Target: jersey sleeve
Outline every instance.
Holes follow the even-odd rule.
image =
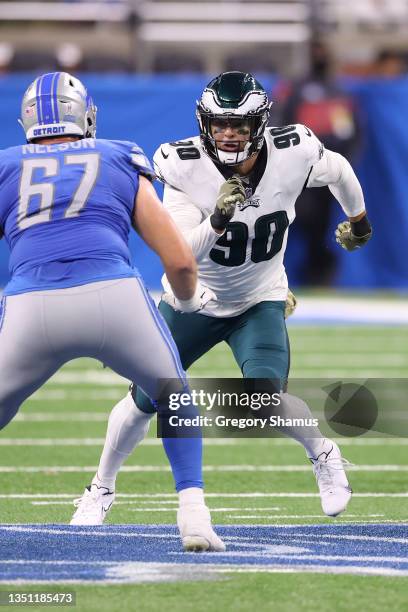
[[[328,186],[330,190],[341,206],[348,217],[355,217],[365,211],[365,205],[363,193],[361,186],[349,162],[341,155],[330,150],[326,150],[322,158],[318,163],[314,165],[309,178],[307,187],[317,187]]]
[[[117,150],[119,150],[122,157],[127,165],[132,169],[137,171],[141,175],[146,177],[152,182],[156,177],[155,173],[149,160],[142,149],[136,143],[128,141],[111,141]]]
[[[149,160],[142,149],[135,143],[131,143],[131,148],[129,154],[131,163],[136,169],[139,173],[147,178],[152,182],[156,177],[155,173],[151,164]]]
[[[301,135],[301,136],[306,148],[305,152],[310,166],[313,166],[317,163],[323,158],[325,150],[323,143],[318,139],[311,129],[306,126],[302,124],[297,124],[297,130]]]
[[[201,210],[191,202],[188,196],[180,190],[174,189],[167,183],[164,190],[163,201],[164,206],[171,216],[189,244],[198,263],[202,258],[206,257],[217,241],[221,235],[214,231],[210,222],[210,217],[203,218],[203,214]]]
[[[174,189],[182,190],[178,174],[177,165],[174,155],[175,151],[168,143],[164,143],[156,151],[153,157],[153,164],[156,177],[163,183]]]

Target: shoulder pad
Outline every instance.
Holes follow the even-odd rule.
[[[188,140],[177,141],[168,143],[163,143],[156,151],[153,158],[154,167],[157,177],[164,183],[176,189],[182,189],[182,177],[191,171],[191,163],[201,158],[202,152],[199,143],[199,137],[195,137]]]
[[[115,148],[121,151],[125,156],[130,164],[142,175],[146,177],[150,180],[154,180],[155,174],[151,164],[144,152],[142,148],[138,146],[135,142],[129,141],[112,140],[111,142]]]
[[[322,144],[308,127],[302,124],[295,124],[286,126],[267,128],[274,145],[277,149],[285,149],[294,148],[294,150],[303,156],[311,166],[322,158],[324,152],[324,148]]]

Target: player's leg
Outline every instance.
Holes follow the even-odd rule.
[[[109,418],[106,439],[100,460],[97,473],[92,483],[114,491],[117,474],[122,464],[129,455],[144,438],[147,433],[151,418],[156,413],[156,409],[148,396],[143,391],[135,383],[128,394],[114,406]],[[182,367],[184,371],[193,363],[220,341],[224,332],[224,324],[222,320],[198,314],[183,314],[174,310],[168,304],[161,302],[158,308],[173,338],[178,350]]]
[[[245,378],[260,379],[273,379],[281,390],[285,388],[289,370],[289,343],[284,316],[284,302],[262,302],[236,318],[228,341]],[[278,427],[281,432],[302,444],[306,451],[308,458],[312,461],[320,492],[323,510],[328,515],[336,515],[344,510],[351,496],[350,489],[344,470],[340,451],[336,444],[322,435],[318,427],[293,426]],[[274,409],[274,414],[289,422],[299,418],[306,422],[311,422],[313,416],[307,404],[300,398],[287,393],[282,393],[280,406]]]
[[[36,293],[27,293],[19,295],[3,297],[1,301],[0,312],[0,429],[6,426],[15,415],[23,402],[47,381],[49,377],[57,371],[63,362],[51,349],[44,327],[44,306],[42,297]]]
[[[185,388],[186,381],[176,347],[164,322],[140,281],[131,279],[121,282],[116,286],[101,293],[101,303],[104,309],[105,319],[105,342],[101,348],[99,358],[107,365],[123,376],[136,382],[155,403],[159,413],[164,409],[168,410],[169,390],[164,391],[160,383],[164,380],[178,381],[178,390]],[[188,431],[181,438],[163,438],[163,443],[172,468],[173,474],[180,499],[179,524],[185,550],[201,550],[209,547],[214,550],[222,550],[224,546],[212,529],[209,512],[204,503],[202,475],[202,443],[201,436],[187,437],[195,432]],[[195,413],[195,408],[192,404],[184,409],[187,417]],[[117,305],[121,304],[121,311],[118,317]],[[88,500],[86,495],[84,503],[88,505]],[[73,524],[81,524],[76,521],[74,516]]]

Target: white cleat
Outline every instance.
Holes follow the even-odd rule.
[[[204,504],[184,504],[179,507],[177,514],[177,522],[181,537],[184,550],[187,552],[202,552],[207,551],[222,552],[226,549],[225,545],[213,530],[211,523],[211,518],[209,509]]]
[[[104,487],[98,487],[96,484],[92,484],[86,488],[82,497],[74,500],[74,504],[77,508],[70,522],[71,525],[102,525],[106,516],[114,501],[115,497],[115,493]]]
[[[316,458],[308,457],[313,464],[313,469],[320,492],[321,504],[324,513],[328,516],[335,517],[345,510],[352,496],[352,492],[343,466],[349,463],[342,458],[340,450],[336,443],[326,439],[327,444],[329,448],[327,452],[323,452]]]

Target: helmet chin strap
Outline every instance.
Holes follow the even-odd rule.
[[[232,152],[220,150],[217,146],[217,151],[218,157],[221,163],[228,165],[236,165],[245,161],[250,157],[249,150],[251,143],[247,143],[243,151],[237,152]]]

